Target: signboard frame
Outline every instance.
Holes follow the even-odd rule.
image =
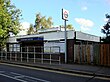
[[[62,9],[62,19],[68,21],[69,13],[69,11],[65,9]]]

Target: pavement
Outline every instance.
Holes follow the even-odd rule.
[[[71,73],[79,74],[92,76],[96,76],[110,78],[110,67],[100,66],[88,65],[86,65],[82,64],[84,65],[80,64],[59,64],[61,65],[57,64],[48,64],[34,63],[30,63],[16,62],[11,62],[7,61],[9,62],[5,61],[6,62],[2,61],[1,62],[1,63],[5,63],[19,65],[28,66],[32,67],[45,69],[59,71]]]

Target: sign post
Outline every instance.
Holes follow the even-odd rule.
[[[65,63],[67,63],[67,38],[66,25],[66,21],[68,21],[68,19],[69,11],[64,9],[62,9],[62,18],[64,21],[64,26],[65,30],[64,34],[65,40]]]

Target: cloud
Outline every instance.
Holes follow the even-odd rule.
[[[17,34],[20,35],[26,35],[27,33],[27,31],[30,25],[30,23],[26,22],[22,22],[21,25],[20,29],[22,30]]]
[[[75,21],[81,25],[84,26],[89,27],[91,27],[95,24],[90,20],[82,18],[75,18]]]
[[[81,9],[82,11],[86,11],[88,8],[85,6],[84,5]]]
[[[92,26],[93,28],[94,23],[90,20],[82,18],[75,18],[75,20],[80,26],[81,30],[86,31],[90,30],[91,28]]]

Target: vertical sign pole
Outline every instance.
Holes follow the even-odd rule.
[[[67,38],[66,25],[66,20],[64,20],[64,21],[65,33],[64,31],[65,35],[64,33],[65,37],[65,63],[67,63]]]
[[[64,21],[64,25],[65,31],[64,30],[65,43],[64,47],[65,45],[65,63],[67,63],[67,35],[66,26],[66,22],[68,19],[69,11],[64,9],[62,9],[62,18]]]

